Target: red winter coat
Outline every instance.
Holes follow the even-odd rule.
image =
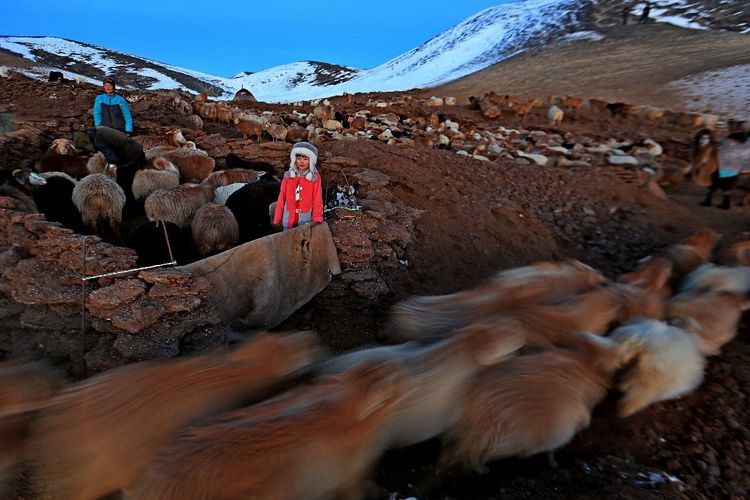
[[[280,191],[274,216],[274,225],[281,224],[285,210],[288,214],[287,227],[291,228],[297,225],[300,213],[312,213],[312,221],[316,223],[323,223],[323,208],[321,178],[318,172],[314,172],[311,180],[299,175],[295,177],[291,177],[289,172],[286,172],[280,187]],[[298,191],[299,196],[295,196]]]

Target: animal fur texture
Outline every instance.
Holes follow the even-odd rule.
[[[140,499],[263,498],[282,500],[341,498],[356,498],[360,496],[363,481],[382,452],[381,435],[384,424],[401,394],[399,370],[394,366],[380,363],[365,363],[342,375],[336,383],[327,383],[321,387],[267,404],[234,412],[218,419],[216,423],[190,429],[175,443],[163,451],[134,488],[133,496]]]
[[[38,419],[33,438],[32,454],[49,497],[89,499],[109,494],[132,483],[145,469],[159,450],[182,428],[197,418],[218,412],[241,400],[259,399],[278,389],[283,382],[314,361],[318,351],[315,336],[308,331],[285,335],[264,334],[229,352],[213,352],[192,358],[146,362],[127,366],[88,379],[67,388],[53,398]]]
[[[635,362],[622,377],[619,388],[623,393],[618,410],[621,417],[626,417],[639,411],[656,402],[677,398],[690,392],[699,386],[702,381],[706,362],[700,351],[700,344],[692,333],[661,321],[648,319],[639,319],[617,328],[610,336],[613,341],[623,344],[630,343],[636,347]]]
[[[406,340],[416,339],[423,340],[441,338],[472,323],[496,317],[521,305],[536,303],[550,303],[591,289],[605,282],[605,278],[597,271],[577,261],[544,262],[529,266],[502,271],[487,283],[470,290],[448,295],[413,297],[393,306],[389,321],[389,332],[395,339]]]
[[[395,407],[387,423],[385,442],[390,447],[408,446],[440,435],[457,421],[460,413],[464,394],[468,389],[474,376],[482,367],[500,362],[510,356],[524,344],[523,335],[510,331],[493,330],[482,326],[470,326],[447,339],[427,346],[421,346],[413,342],[399,345],[374,347],[343,354],[325,361],[317,371],[321,373],[339,373],[366,361],[378,360],[401,363],[404,373],[403,383],[405,395]]]
[[[709,356],[718,354],[723,346],[734,338],[737,333],[738,324],[744,311],[750,308],[750,301],[745,294],[731,291],[720,291],[695,294],[681,294],[670,299],[666,305],[666,319],[688,318],[693,320],[681,326],[695,334],[701,354]]]
[[[208,203],[197,210],[191,224],[191,231],[194,243],[200,256],[205,256],[215,254],[235,246],[239,239],[239,226],[232,212],[223,205]]]
[[[515,456],[526,457],[542,452],[555,450],[569,442],[577,432],[589,425],[593,408],[603,399],[611,386],[614,372],[627,359],[624,348],[605,338],[582,334],[572,350],[556,349],[537,354],[517,357],[486,368],[474,379],[468,392],[460,421],[447,433],[445,450],[440,462],[445,466],[460,464],[477,471],[484,471],[485,464],[493,460]]]

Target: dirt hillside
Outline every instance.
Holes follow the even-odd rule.
[[[655,24],[643,25],[633,24],[626,26],[614,26],[598,30],[605,37],[600,40],[576,40],[522,53],[485,69],[423,93],[423,95],[452,95],[465,100],[471,95],[479,96],[488,91],[528,98],[556,95],[568,95],[650,105],[678,110],[721,113],[743,119],[750,119],[750,89],[745,82],[725,89],[727,94],[732,94],[731,107],[718,99],[710,103],[703,102],[690,86],[671,89],[668,84],[690,77],[696,77],[708,72],[750,63],[750,35],[729,32],[690,30],[669,25]],[[712,85],[721,86],[720,74],[713,79]]]
[[[706,226],[723,234],[722,246],[750,237],[750,206],[734,206],[728,211],[698,206],[704,191],[687,182],[667,189],[668,199],[662,200],[638,183],[636,171],[592,161],[589,166],[537,166],[516,154],[549,141],[595,145],[613,139],[628,141],[651,138],[664,147],[663,162],[688,162],[693,131],[604,116],[581,115],[551,129],[542,110],[525,117],[507,115],[491,119],[467,105],[429,107],[412,93],[358,95],[348,100],[338,96],[332,102],[344,123],[358,111],[369,110],[371,137],[347,132],[320,134],[321,172],[331,191],[344,182],[355,186],[364,211],[333,210],[327,218],[346,272],[277,329],[313,328],[332,352],[383,341],[389,306],[413,294],[444,294],[476,286],[497,271],[542,260],[577,258],[612,277],[634,268],[638,261]],[[550,467],[544,456],[496,462],[485,475],[435,472],[439,443],[430,442],[386,455],[377,469],[378,498],[461,499],[528,498],[746,498],[750,493],[746,464],[750,451],[750,344],[746,319],[738,337],[708,363],[707,379],[696,392],[679,400],[653,405],[632,418],[618,419],[609,400],[595,411],[592,424],[557,454],[558,468]],[[8,104],[19,131],[3,135],[2,170],[39,157],[53,138],[90,125],[87,107],[97,89],[41,83],[17,77],[0,81],[0,97]],[[232,126],[206,120],[203,131],[187,129],[187,120],[171,107],[171,94],[131,93],[138,135],[156,135],[173,126],[183,126],[188,137],[216,158],[221,168],[229,151],[246,156],[265,154],[284,165],[290,145],[264,137],[261,145],[245,139]],[[4,310],[3,355],[10,357],[18,344],[41,356],[66,346],[39,343],[65,329],[33,330],[19,318],[18,303],[16,309]],[[597,81],[600,86],[576,87],[573,79],[553,92],[590,97],[608,95],[606,78]],[[474,156],[474,134],[504,138],[502,149],[483,158]],[[453,142],[443,145],[426,130],[431,122],[445,133],[446,120],[456,123],[462,135],[450,134]],[[470,87],[446,87],[429,92],[456,96],[481,95],[487,88],[479,80]],[[517,92],[541,74],[531,70],[532,59],[527,57],[516,73]],[[288,119],[296,109],[290,105],[243,104]],[[613,88],[627,88],[625,81],[642,82],[646,73],[623,77]],[[1,289],[5,306],[14,284],[5,280]],[[578,62],[578,82],[594,64]],[[23,477],[17,488],[19,498],[29,498]],[[4,259],[1,263],[17,273],[18,260]],[[527,89],[529,95],[550,91],[541,85]],[[647,28],[657,37],[665,28]],[[40,100],[39,95],[55,95],[55,99]]]

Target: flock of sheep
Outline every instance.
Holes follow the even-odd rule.
[[[7,363],[0,366],[0,441],[11,444],[0,450],[3,475],[9,479],[22,463],[29,467],[42,494],[63,498],[96,498],[121,489],[135,498],[324,498],[361,495],[369,473],[385,451],[439,437],[444,444],[439,469],[457,466],[480,471],[492,460],[555,451],[588,426],[593,410],[612,389],[620,392],[619,415],[625,418],[656,402],[685,395],[701,383],[706,362],[734,337],[743,311],[750,307],[750,242],[744,241],[714,253],[717,233],[705,229],[660,252],[614,282],[578,261],[546,262],[502,271],[481,286],[449,295],[414,297],[393,306],[387,331],[392,338],[406,343],[370,347],[333,356],[323,353],[313,332],[263,333],[233,349],[193,357],[133,364],[66,386],[44,366]],[[708,262],[717,253],[724,265]]]

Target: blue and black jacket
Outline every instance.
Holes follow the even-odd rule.
[[[94,123],[96,127],[102,125],[128,133],[132,133],[132,118],[127,101],[121,95],[115,94],[110,96],[105,93],[97,95],[94,104]]]

